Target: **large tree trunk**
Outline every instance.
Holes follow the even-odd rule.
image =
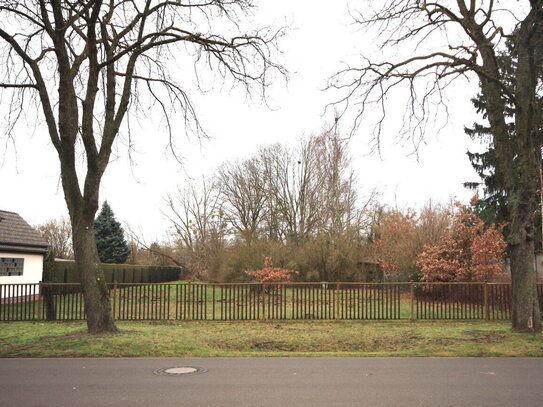
[[[536,276],[534,264],[534,243],[531,241],[516,245],[511,246],[510,250],[511,256],[511,269],[513,303],[512,316],[512,326],[515,331],[524,332],[537,332],[541,330],[541,323],[538,298],[535,277]]]
[[[517,120],[517,136],[519,145],[517,161],[517,181],[513,188],[508,188],[508,205],[510,209],[510,220],[508,240],[510,244],[512,291],[513,298],[512,321],[513,329],[520,332],[537,332],[541,330],[541,317],[536,282],[535,255],[535,217],[537,213],[538,189],[539,150],[535,135],[531,134],[534,130],[530,123],[524,124],[520,119],[524,119],[525,114],[519,113]]]
[[[508,191],[510,214],[509,236],[510,250],[513,304],[512,315],[512,326],[515,331],[522,332],[537,332],[541,330],[541,317],[536,282],[535,253],[535,218],[537,213],[538,187],[538,178],[539,150],[536,146],[535,140],[537,140],[528,124],[520,127],[520,122],[517,118],[517,135],[520,146],[517,159],[518,173],[516,189]],[[523,127],[530,130],[523,132]],[[519,114],[521,120],[525,115]]]
[[[512,315],[512,326],[515,331],[522,332],[539,332],[541,328],[541,317],[536,282],[535,255],[535,217],[537,213],[538,187],[538,179],[537,175],[539,161],[538,154],[539,150],[534,142],[536,138],[528,134],[522,134],[522,129],[517,125],[519,142],[525,144],[524,148],[520,148],[517,159],[518,163],[518,169],[517,188],[508,191],[508,197],[510,212],[510,220],[508,240],[510,244],[510,251],[513,304]]]
[[[100,263],[95,240],[94,221],[96,212],[98,208],[98,200],[100,180],[103,171],[98,170],[94,162],[87,162],[87,173],[84,186],[84,195],[81,194],[76,168],[74,150],[75,136],[77,127],[73,128],[69,120],[65,127],[72,130],[72,135],[62,138],[64,153],[59,155],[64,193],[72,225],[72,235],[75,261],[84,295],[88,332],[92,334],[104,332],[118,332],[113,320],[107,284]]]
[[[87,222],[79,221],[73,225],[74,247],[75,260],[79,276],[83,289],[88,330],[89,333],[114,332],[118,331],[113,319],[108,289],[104,274],[101,267],[96,246],[93,223],[85,224]]]
[[[538,199],[538,172],[541,160],[539,127],[540,107],[537,101],[537,87],[539,67],[538,58],[538,45],[543,34],[539,27],[543,20],[541,16],[541,5],[534,2],[530,14],[520,25],[516,45],[518,54],[516,76],[515,126],[517,154],[509,166],[516,167],[510,174],[510,181],[506,186],[508,204],[510,211],[509,239],[511,251],[511,268],[513,296],[512,325],[514,330],[521,332],[536,332],[541,330],[541,317],[537,292],[535,263],[534,259],[535,223]]]
[[[113,319],[108,289],[104,274],[100,264],[95,238],[94,221],[96,212],[98,208],[98,196],[100,175],[91,167],[88,171],[84,186],[85,196],[81,195],[74,163],[73,156],[65,156],[60,158],[63,167],[62,179],[65,197],[72,225],[72,232],[74,256],[84,296],[88,332],[92,334],[104,332],[118,332]]]
[[[538,189],[538,172],[540,163],[539,110],[536,95],[539,66],[536,62],[539,39],[543,34],[539,28],[542,18],[539,13],[541,6],[533,2],[532,11],[521,24],[514,37],[516,49],[518,54],[515,75],[515,92],[513,102],[515,110],[515,134],[512,138],[506,120],[506,106],[503,87],[497,79],[501,77],[494,50],[479,27],[472,18],[470,27],[480,51],[485,74],[480,74],[481,88],[486,100],[486,113],[490,124],[497,160],[496,171],[500,173],[504,181],[509,217],[509,232],[507,237],[511,254],[511,271],[513,298],[512,323],[513,329],[520,332],[535,332],[541,330],[541,318],[539,309],[534,258],[535,218],[537,211]]]

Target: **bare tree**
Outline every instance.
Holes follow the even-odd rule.
[[[320,186],[318,199],[322,210],[320,228],[330,235],[341,235],[351,227],[358,227],[365,210],[373,200],[375,192],[371,192],[365,202],[359,202],[356,177],[351,165],[351,158],[348,152],[348,139],[342,139],[336,130],[328,130],[312,138],[315,145],[315,170],[319,173],[318,177]]]
[[[380,107],[382,113],[377,123],[377,136],[386,117],[387,99],[398,88],[404,87],[408,95],[408,118],[405,129],[414,137],[424,135],[425,126],[434,115],[429,113],[437,106],[444,106],[443,90],[457,79],[471,75],[478,79],[486,104],[484,108],[497,158],[496,169],[504,179],[508,210],[510,215],[508,241],[510,246],[513,294],[512,326],[515,331],[541,331],[541,324],[534,265],[534,218],[537,208],[538,171],[540,163],[539,147],[541,143],[540,120],[541,113],[536,96],[539,89],[543,33],[543,0],[498,2],[493,0],[387,0],[379,4],[367,17],[357,16],[356,21],[366,29],[378,28],[383,35],[382,47],[386,49],[396,46],[413,51],[406,59],[386,61],[367,61],[359,66],[346,68],[333,77],[331,87],[344,92],[342,101],[358,105],[356,125],[358,125],[372,103]],[[512,86],[508,84],[496,60],[506,37],[513,41],[516,52]],[[514,121],[509,123],[507,119],[507,105],[514,106]],[[509,31],[504,24],[512,20],[516,23]],[[508,125],[514,127],[514,139],[509,136]]]
[[[238,162],[226,162],[218,169],[217,178],[224,201],[224,210],[229,221],[232,225],[241,235],[247,244],[251,244],[257,238],[265,215],[267,198],[266,183],[263,167],[263,163],[255,157]]]
[[[360,279],[361,247],[368,221],[368,208],[374,201],[374,192],[364,202],[359,197],[348,151],[348,143],[333,132],[325,131],[316,136],[300,138],[295,145],[274,145],[260,149],[255,155],[242,161],[224,162],[213,178],[214,183],[204,182],[199,186],[192,184],[167,199],[167,215],[170,219],[178,242],[178,256],[188,268],[206,278],[214,280],[240,277],[239,273],[260,265],[263,257],[273,255],[282,265],[289,264],[297,268],[305,278],[319,280]]]
[[[228,227],[223,208],[220,191],[214,185],[203,180],[201,186],[190,184],[184,189],[179,189],[176,195],[166,197],[167,208],[165,214],[171,222],[174,228],[174,236],[177,240],[180,251],[178,255],[189,270],[198,273],[200,277],[216,280],[220,271],[217,262],[226,244],[225,238]]]
[[[154,241],[148,242],[145,238],[145,234],[140,230],[137,231],[127,224],[124,224],[123,228],[128,238],[128,245],[130,249],[130,254],[126,263],[131,264],[158,265],[174,265],[184,269],[184,265],[177,257],[174,252],[174,245],[167,241],[162,242]]]
[[[106,282],[98,261],[93,226],[98,200],[100,182],[109,162],[113,144],[122,129],[129,130],[126,126],[127,113],[134,110],[147,111],[152,104],[164,112],[171,138],[170,117],[171,110],[180,109],[188,124],[192,123],[196,131],[200,129],[190,99],[173,67],[181,55],[196,60],[196,71],[211,69],[236,84],[264,89],[268,83],[270,71],[283,71],[269,59],[278,33],[265,30],[248,33],[240,32],[239,16],[252,8],[252,0],[122,0],[5,0],[0,3],[0,17],[4,23],[0,29],[0,38],[3,44],[0,54],[0,88],[15,92],[10,106],[13,121],[18,120],[31,99],[38,104],[52,143],[58,154],[63,189],[72,225],[75,258],[83,287],[88,328],[89,332],[117,331],[111,313]],[[86,168],[78,173],[78,153],[83,153]]]
[[[72,228],[69,219],[62,217],[63,218],[49,220],[46,223],[35,226],[36,230],[45,238],[50,245],[55,257],[66,259],[73,259],[72,236]]]
[[[302,137],[294,147],[278,144],[262,148],[255,158],[263,170],[263,187],[265,198],[265,212],[263,221],[270,237],[281,239],[307,239],[324,232],[330,235],[340,235],[351,227],[359,227],[366,208],[375,199],[373,191],[365,202],[360,202],[357,190],[356,180],[348,151],[348,139],[343,139],[334,131],[323,130],[320,134],[308,137]]]
[[[315,144],[312,138],[303,138],[294,149],[277,144],[264,148],[259,152],[259,156],[263,163],[267,182],[266,189],[269,195],[267,203],[267,211],[271,221],[278,228],[279,238],[284,239],[298,240],[307,238],[314,229],[319,221],[321,206],[317,198],[320,187],[315,164]]]

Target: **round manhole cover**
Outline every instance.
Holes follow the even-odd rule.
[[[160,375],[187,375],[194,374],[203,373],[207,371],[206,369],[201,367],[187,366],[181,366],[179,367],[171,367],[159,369],[154,371],[155,374]]]

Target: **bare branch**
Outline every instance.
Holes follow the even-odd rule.
[[[92,226],[99,202],[100,183],[111,157],[114,142],[125,127],[132,146],[130,117],[142,113],[149,115],[154,107],[165,117],[172,148],[173,136],[170,114],[178,110],[188,124],[184,131],[201,129],[188,93],[184,91],[186,76],[175,71],[176,60],[181,53],[196,62],[201,61],[204,69],[216,72],[233,85],[240,85],[250,92],[254,87],[264,96],[272,73],[286,74],[284,69],[271,60],[281,31],[276,32],[261,30],[245,33],[240,29],[238,13],[246,13],[252,6],[251,0],[204,0],[200,1],[154,0],[75,0],[71,1],[21,0],[4,0],[0,9],[0,88],[17,96],[17,108],[10,106],[9,138],[12,128],[22,115],[25,99],[34,98],[42,107],[50,138],[57,151],[61,170],[61,178],[73,230],[75,258],[84,284],[85,302],[88,313],[89,330],[93,332],[114,330],[102,270],[93,262],[97,257]],[[144,96],[150,97],[151,104],[143,104]],[[78,158],[87,165],[83,169]]]
[[[3,88],[32,88],[37,89],[37,85],[33,84],[14,84],[0,83],[0,87]]]

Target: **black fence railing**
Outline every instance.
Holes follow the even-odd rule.
[[[264,284],[255,283],[239,284],[183,283],[115,283],[109,284],[110,299],[114,318],[118,320],[357,320],[505,320],[511,318],[511,285],[507,283],[286,283]],[[38,284],[0,284],[0,321],[67,320],[85,320],[84,299],[80,285],[76,283],[42,283]],[[540,304],[543,311],[543,284],[538,284]]]

